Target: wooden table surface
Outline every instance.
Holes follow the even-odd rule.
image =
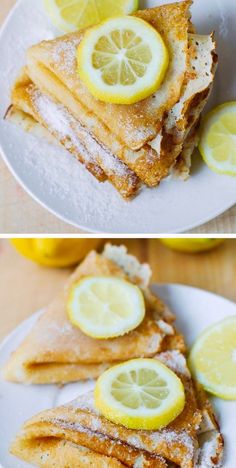
[[[19,185],[12,176],[2,160],[0,158],[0,233],[45,233],[79,233],[81,231],[61,221],[44,209],[29,196]],[[236,233],[236,206],[214,220],[198,228],[194,228],[194,233]],[[11,8],[15,4],[16,0],[0,0],[0,25]]]
[[[200,254],[185,254],[174,252],[166,248],[157,239],[147,240],[134,239],[132,240],[115,240],[117,244],[122,243],[127,245],[130,252],[136,255],[143,262],[149,262],[153,271],[153,282],[181,283],[206,289],[224,296],[236,302],[236,240],[231,239],[212,251]],[[67,269],[54,269],[42,267],[20,256],[6,240],[0,240],[0,309],[1,313],[0,326],[0,340],[31,314],[47,304],[54,296],[63,284],[71,270]]]

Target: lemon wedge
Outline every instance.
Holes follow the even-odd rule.
[[[78,73],[91,93],[98,99],[105,102],[119,104],[133,104],[153,94],[160,86],[164,78],[168,66],[169,60],[168,52],[161,36],[153,27],[143,20],[138,18],[127,16],[111,18],[94,27],[87,31],[78,48]]]
[[[102,241],[98,239],[66,238],[17,238],[11,239],[11,243],[18,252],[25,257],[42,265],[53,267],[58,267],[62,268],[74,265],[83,259],[88,254],[90,250],[97,248]]]
[[[224,399],[236,399],[236,316],[233,316],[215,324],[209,328],[198,338],[191,351],[189,358],[189,364],[193,373],[198,381],[203,385],[206,390],[215,395]]]
[[[95,389],[95,405],[99,412],[110,421],[124,426],[131,429],[155,430],[166,426],[178,416],[183,410],[185,403],[185,393],[181,380],[167,367],[159,361],[155,359],[134,359],[112,367],[102,374],[97,381]]]
[[[229,102],[221,105],[212,110],[206,117],[203,122],[199,147],[202,156],[207,165],[214,171],[221,174],[236,176],[236,101],[234,102]]]
[[[45,8],[53,23],[57,27],[61,30],[66,32],[70,32],[88,27],[98,23],[111,16],[124,14],[125,15],[135,12],[138,8],[138,0],[59,0],[44,0]]]
[[[68,308],[68,312],[70,320],[74,325],[79,327],[86,335],[99,339],[107,339],[123,335],[136,328],[143,320],[145,313],[145,306],[143,294],[138,287],[122,279],[113,277],[95,276],[86,278],[73,285],[69,293]]]

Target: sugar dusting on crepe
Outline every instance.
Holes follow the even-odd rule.
[[[105,149],[99,144],[96,141],[90,133],[74,118],[69,113],[62,105],[56,103],[49,97],[39,92],[35,91],[33,97],[35,103],[37,107],[38,111],[50,128],[54,130],[59,134],[61,139],[68,137],[71,139],[71,143],[77,148],[80,153],[81,151],[86,161],[91,161],[95,162],[95,159],[90,155],[93,154],[98,153],[102,161],[103,166],[105,166],[107,171],[112,174],[113,172],[120,177],[126,177],[129,172],[128,168],[119,160],[110,153],[109,150]],[[90,149],[90,154],[86,149],[81,143],[81,142],[77,135],[77,132],[84,133]]]

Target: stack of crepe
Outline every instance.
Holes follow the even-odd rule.
[[[41,126],[76,157],[100,182],[108,179],[125,199],[133,197],[143,184],[153,188],[171,173],[180,174],[186,179],[191,165],[191,156],[198,141],[198,129],[200,116],[211,91],[217,64],[216,47],[213,35],[205,36],[196,34],[190,19],[191,0],[180,2],[140,11],[135,15],[149,23],[161,34],[169,51],[170,61],[166,75],[158,91],[148,98],[132,105],[119,105],[103,103],[92,96],[80,79],[77,62],[77,49],[84,35],[83,31],[77,32],[49,41],[45,41],[29,49],[27,56],[27,63],[16,82],[12,91],[12,105],[7,114],[7,118],[20,124],[26,129],[30,129],[46,136],[38,127]]]
[[[81,396],[71,403],[44,412],[27,421],[11,446],[11,452],[20,458],[42,468],[79,468],[93,466],[100,468],[116,467],[153,468],[181,467],[186,468],[216,468],[222,466],[223,440],[211,406],[203,390],[194,383],[189,372],[184,354],[185,350],[184,338],[173,327],[174,316],[162,302],[149,289],[150,269],[147,265],[142,265],[133,257],[129,255],[124,247],[116,247],[108,245],[100,256],[93,251],[76,270],[61,293],[45,311],[28,336],[11,358],[5,369],[5,377],[13,381],[27,383],[63,383],[97,376],[111,364],[135,357],[149,357],[160,360],[179,376],[184,385],[186,401],[183,412],[168,426],[156,431],[132,430],[106,420],[95,408],[92,393]],[[144,293],[146,308],[146,316],[140,326],[122,337],[106,340],[97,340],[86,336],[69,322],[66,315],[66,305],[68,290],[74,282],[88,275],[114,275],[125,279],[138,285]]]
[[[151,468],[168,468],[172,467],[191,468],[218,468],[222,466],[223,440],[211,406],[203,391],[196,388],[192,380],[183,355],[178,351],[168,351],[156,355],[154,359],[159,359],[178,375],[184,384],[186,401],[184,410],[173,422],[163,429],[155,431],[132,430],[113,423],[104,418],[95,408],[94,404],[93,393],[88,393],[65,405],[41,413],[27,422],[11,446],[11,452],[26,461],[43,468],[81,468],[93,466],[104,468],[116,467]]]

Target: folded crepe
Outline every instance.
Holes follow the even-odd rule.
[[[102,255],[92,251],[84,261],[75,271],[69,279],[61,292],[52,303],[48,306],[23,342],[10,358],[4,369],[5,379],[16,382],[41,384],[48,383],[62,383],[98,377],[103,371],[113,363],[119,362],[132,358],[153,356],[159,351],[171,348],[181,350],[185,349],[183,337],[175,331],[173,324],[174,317],[160,300],[150,292],[149,285],[151,272],[148,265],[142,265],[133,257],[127,254],[126,248],[107,245]],[[82,278],[95,275],[117,276],[137,284],[142,290],[145,298],[146,310],[145,318],[138,328],[123,336],[106,340],[94,339],[86,335],[77,327],[72,324],[68,318],[66,309],[69,290],[71,286]]]
[[[189,133],[184,143],[181,153],[177,159],[175,166],[171,170],[173,177],[178,178],[182,178],[182,180],[186,180],[189,178],[192,161],[193,152],[198,145],[199,141],[199,134],[198,132],[200,124],[200,118]]]
[[[28,462],[34,463],[38,467],[76,468],[93,465],[104,467],[164,468],[178,466],[184,468],[217,468],[222,466],[223,448],[223,440],[210,403],[207,399],[204,391],[196,388],[188,370],[185,358],[179,351],[167,351],[153,357],[160,360],[179,376],[184,386],[186,401],[183,412],[171,423],[163,429],[154,431],[134,430],[113,423],[104,418],[94,407],[93,393],[86,394],[67,404],[41,413],[26,422],[21,431],[17,436],[11,447],[11,453]]]
[[[151,187],[158,185],[162,178],[169,175],[184,147],[184,143],[199,117],[208,98],[216,70],[216,45],[212,36],[201,36],[194,34],[194,28],[190,21],[190,0],[180,2],[140,11],[135,15],[148,22],[161,34],[169,50],[170,61],[168,70],[161,86],[152,96],[133,105],[114,105],[101,102],[93,97],[80,79],[77,69],[77,48],[83,38],[84,32],[77,32],[49,41],[45,41],[29,49],[27,56],[26,77],[32,83],[23,94],[18,79],[12,91],[12,104],[19,110],[24,111],[46,128],[98,178],[107,177],[124,198],[128,199],[138,193],[141,182]],[[103,177],[99,173],[97,166],[102,170]]]
[[[198,131],[200,116],[210,96],[217,67],[217,63],[216,46],[213,35],[206,36],[194,34],[189,34],[189,52],[187,72],[179,101],[173,107],[167,115],[162,128],[156,139],[149,143],[157,151],[160,157],[163,152],[166,166],[166,177],[173,169],[178,176],[179,166],[179,160],[185,161],[185,165],[189,176],[190,166],[191,168],[191,156],[198,143]]]
[[[121,161],[106,148],[101,147],[93,137],[67,110],[63,105],[57,103],[49,96],[39,90],[32,82],[24,69],[15,84],[12,94],[12,101],[15,107],[31,117],[38,122],[46,129],[92,173],[99,181],[105,181],[107,177],[124,198],[128,198],[134,195],[139,189],[140,185],[138,177]]]

